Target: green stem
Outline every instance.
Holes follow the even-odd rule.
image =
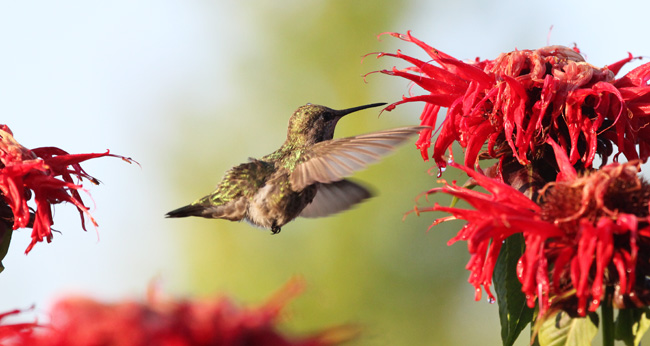
[[[605,289],[605,296],[601,306],[602,318],[602,324],[603,346],[614,346],[614,316],[612,303],[613,291],[613,286],[607,285]]]
[[[1,273],[4,269],[2,262],[3,259],[7,254],[13,230],[12,229],[12,224],[8,222],[4,221],[0,221],[0,271]]]

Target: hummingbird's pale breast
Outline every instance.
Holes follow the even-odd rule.
[[[291,188],[288,171],[282,170],[275,175],[271,176],[264,186],[257,191],[250,201],[248,207],[246,215],[246,220],[252,224],[263,228],[272,229],[279,228],[299,216],[305,206],[311,203],[317,191],[316,185],[309,186],[299,191],[295,191]]]

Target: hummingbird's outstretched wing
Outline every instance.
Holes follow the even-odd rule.
[[[325,184],[338,181],[350,175],[354,172],[365,168],[368,164],[376,162],[410,137],[427,128],[426,126],[413,126],[380,131],[352,137],[342,138],[319,142],[302,154],[303,162],[297,165],[290,178],[292,188],[298,191],[317,182]]]
[[[318,190],[312,202],[303,209],[299,216],[309,218],[322,217],[337,213],[348,209],[353,205],[358,203],[372,196],[372,195],[365,187],[348,180],[344,179],[339,181],[328,184],[319,184]]]

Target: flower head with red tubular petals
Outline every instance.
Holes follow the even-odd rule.
[[[450,243],[464,239],[472,256],[467,266],[471,273],[469,281],[476,287],[478,300],[482,286],[493,299],[490,289],[492,274],[503,240],[518,232],[524,236],[526,247],[517,267],[518,276],[530,307],[539,301],[541,316],[551,307],[562,309],[576,315],[584,316],[589,311],[595,311],[603,298],[605,285],[616,286],[618,307],[643,306],[650,305],[650,291],[646,288],[645,279],[650,273],[647,265],[650,255],[646,250],[650,248],[650,185],[638,176],[639,162],[614,163],[580,176],[570,164],[570,159],[558,144],[549,141],[556,155],[560,172],[558,181],[549,183],[539,194],[539,202],[535,203],[520,192],[496,179],[489,178],[467,167],[451,164],[467,173],[477,184],[488,190],[489,194],[474,191],[453,184],[432,190],[428,193],[444,192],[464,200],[472,206],[473,210],[435,205],[430,208],[421,208],[416,211],[442,211],[454,215],[437,220],[434,224],[452,219],[465,219],[467,223]]]
[[[387,107],[388,111],[403,102],[426,102],[421,118],[421,124],[434,127],[441,107],[448,108],[433,149],[433,158],[440,168],[447,166],[445,154],[455,140],[466,150],[464,166],[474,167],[484,145],[487,144],[487,157],[495,158],[511,156],[523,166],[543,155],[546,139],[551,138],[569,153],[570,162],[591,169],[596,153],[602,156],[604,162],[613,152],[613,144],[630,160],[637,159],[646,160],[650,154],[650,88],[650,63],[640,66],[619,79],[615,78],[621,67],[633,59],[631,55],[623,60],[602,68],[591,65],[576,50],[562,46],[551,46],[533,50],[517,50],[502,54],[493,60],[461,61],[420,41],[410,34],[388,33],[405,41],[414,43],[424,50],[432,60],[423,61],[401,53],[380,53],[379,56],[393,56],[414,65],[405,69],[382,70],[378,72],[408,79],[430,93],[423,95],[412,95]],[[432,131],[422,132],[417,144],[426,160]]]
[[[241,307],[228,297],[222,296],[205,299],[163,299],[154,291],[147,302],[126,301],[112,304],[103,303],[84,297],[68,297],[57,302],[50,311],[51,320],[49,324],[39,326],[35,323],[11,324],[0,325],[0,345],[64,346],[111,345],[119,346],[178,345],[208,346],[213,345],[309,346],[322,346],[340,344],[354,337],[358,329],[350,326],[338,326],[305,336],[288,335],[277,327],[281,312],[288,302],[302,291],[303,283],[299,280],[292,280],[264,304],[252,307]]]
[[[97,184],[97,180],[89,175],[81,168],[80,163],[93,158],[108,156],[118,157],[130,162],[132,160],[108,153],[70,154],[56,147],[43,147],[29,150],[15,140],[11,131],[6,125],[0,125],[0,192],[4,201],[11,211],[11,221],[14,229],[29,227],[33,228],[32,235],[32,241],[26,250],[27,254],[36,243],[44,240],[51,241],[53,236],[51,226],[53,225],[52,206],[64,202],[72,203],[80,213],[82,226],[85,231],[84,214],[96,227],[96,222],[89,213],[89,209],[83,204],[79,191],[84,187],[79,183],[82,178]],[[34,211],[28,206],[27,201],[33,196],[36,207]],[[7,217],[4,210],[2,216]]]

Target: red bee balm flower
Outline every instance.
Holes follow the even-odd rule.
[[[36,243],[46,239],[49,243],[53,237],[51,227],[53,223],[52,210],[52,205],[64,202],[68,202],[74,204],[80,213],[82,226],[85,231],[84,213],[90,219],[93,225],[97,225],[82,201],[79,192],[84,187],[73,181],[73,175],[80,181],[83,177],[98,185],[97,180],[86,173],[79,164],[89,159],[106,156],[119,157],[129,162],[132,160],[108,153],[70,154],[56,147],[43,147],[30,150],[21,145],[15,140],[11,131],[6,125],[0,125],[0,191],[5,202],[11,210],[14,230],[19,228],[32,227],[32,241],[26,250],[27,254]],[[31,198],[33,193],[36,209],[32,213],[26,202]]]
[[[31,323],[29,322],[27,323],[5,324],[7,323],[0,324],[0,345],[7,345],[6,342],[11,341],[16,341],[29,335],[30,335],[34,328],[38,327],[38,323]],[[0,323],[2,323],[2,320],[7,317],[12,315],[16,315],[20,313],[20,310],[14,310],[4,313],[0,313]]]
[[[277,328],[277,321],[284,306],[302,290],[303,284],[298,281],[291,281],[287,286],[261,306],[244,308],[239,306],[227,297],[197,300],[163,300],[153,294],[147,303],[143,303],[131,301],[114,304],[105,304],[86,298],[65,298],[52,307],[50,324],[39,327],[25,324],[0,326],[0,343],[7,345],[89,346],[98,345],[131,346],[164,345],[172,346],[183,345],[199,346],[204,345],[319,346],[339,344],[354,337],[357,331],[354,327],[346,326],[334,327],[311,335],[295,337],[286,335]]]
[[[425,89],[430,94],[406,97],[386,108],[390,110],[399,104],[418,101],[427,102],[421,117],[421,124],[434,127],[441,106],[449,109],[434,145],[433,158],[440,168],[447,165],[444,155],[453,142],[458,141],[465,150],[465,166],[474,168],[482,146],[487,142],[488,157],[499,158],[508,154],[524,165],[542,155],[546,139],[551,138],[567,151],[572,165],[579,161],[587,168],[591,168],[596,153],[607,159],[612,153],[613,144],[630,160],[639,158],[645,161],[650,154],[650,98],[650,62],[638,67],[620,79],[615,78],[621,67],[633,59],[632,55],[607,67],[599,68],[586,62],[576,49],[560,46],[551,46],[533,50],[518,50],[502,54],[493,60],[463,62],[444,53],[407,34],[388,33],[405,41],[417,44],[433,59],[429,63],[403,54],[398,50],[396,54],[380,53],[379,56],[390,56],[402,59],[414,65],[405,69],[382,70],[381,73],[406,78]],[[426,160],[432,130],[422,132],[417,144]]]
[[[530,307],[534,307],[535,301],[539,300],[541,316],[550,307],[560,308],[571,313],[583,316],[589,311],[595,311],[603,298],[605,285],[616,287],[615,304],[618,308],[650,305],[650,292],[644,280],[650,273],[650,232],[649,215],[650,185],[638,176],[639,162],[613,163],[581,176],[577,174],[564,150],[556,142],[548,141],[555,153],[560,171],[557,181],[548,184],[541,190],[538,204],[530,200],[524,194],[496,179],[489,178],[469,168],[452,163],[453,166],[463,170],[490,194],[476,192],[454,184],[432,189],[428,193],[443,192],[467,201],[475,210],[436,205],[415,211],[444,211],[454,215],[434,221],[434,225],[453,219],[464,219],[468,222],[450,243],[466,239],[471,258],[467,266],[472,273],[469,280],[476,288],[479,300],[482,285],[493,300],[490,289],[492,274],[503,240],[515,233],[522,233],[527,247],[518,264],[517,274]]]

